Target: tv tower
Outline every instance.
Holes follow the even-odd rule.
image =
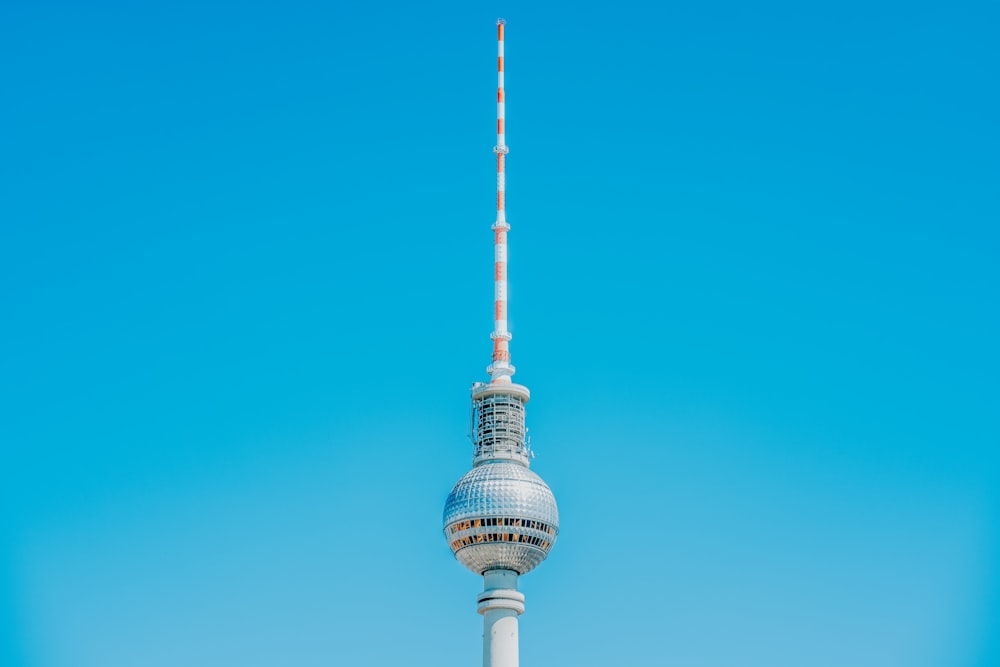
[[[445,503],[443,518],[445,536],[458,562],[484,578],[484,592],[478,596],[478,611],[484,618],[483,667],[518,667],[518,616],[524,612],[524,595],[517,591],[517,578],[533,569],[546,558],[558,536],[558,511],[554,496],[544,481],[528,468],[531,455],[525,422],[525,405],[531,396],[527,387],[511,382],[515,369],[510,362],[509,342],[512,338],[507,326],[507,233],[510,228],[505,216],[505,165],[508,149],[505,142],[504,19],[498,19],[497,145],[493,148],[497,161],[497,218],[493,225],[495,254],[494,263],[495,296],[492,363],[487,368],[491,381],[472,385],[471,439],[474,445],[472,469],[455,484]]]

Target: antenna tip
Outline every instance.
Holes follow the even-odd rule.
[[[498,18],[496,23],[497,23],[498,27],[500,25],[505,25],[506,21],[504,18]]]

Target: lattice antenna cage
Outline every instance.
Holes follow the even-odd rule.
[[[499,393],[491,393],[473,399],[473,422],[474,462],[489,459],[509,459],[527,463],[529,454],[525,422],[525,405],[522,398],[513,394]]]

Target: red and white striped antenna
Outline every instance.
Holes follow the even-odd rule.
[[[506,220],[505,211],[505,157],[509,151],[505,141],[504,41],[504,32],[505,20],[501,18],[497,20],[498,38],[498,81],[497,104],[497,142],[493,149],[497,159],[497,218],[492,228],[494,232],[495,264],[494,331],[490,334],[493,341],[493,351],[492,362],[488,368],[492,384],[510,384],[515,368],[510,363],[509,343],[511,335],[508,329],[507,312],[507,232],[510,227]]]

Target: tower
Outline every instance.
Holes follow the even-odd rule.
[[[524,596],[517,591],[517,578],[535,568],[546,558],[558,536],[558,510],[553,494],[543,480],[529,468],[531,455],[525,422],[525,406],[531,396],[527,387],[511,382],[516,368],[510,363],[509,342],[512,338],[507,326],[507,233],[510,228],[505,215],[505,166],[508,149],[505,143],[504,19],[497,20],[498,46],[497,143],[493,150],[497,161],[497,216],[492,228],[494,235],[494,318],[492,363],[487,368],[491,381],[472,385],[471,438],[474,444],[472,467],[453,487],[445,504],[443,520],[445,536],[458,562],[484,578],[484,592],[478,596],[478,611],[484,618],[483,667],[518,667],[518,617],[524,610]]]

